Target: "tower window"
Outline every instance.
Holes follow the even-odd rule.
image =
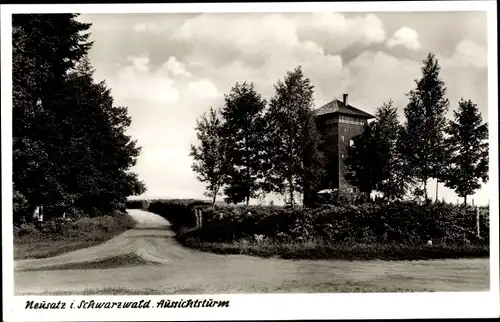
[[[342,141],[344,141],[344,136],[341,136]]]

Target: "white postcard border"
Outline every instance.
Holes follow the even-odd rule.
[[[500,308],[499,285],[499,254],[498,155],[498,119],[497,26],[496,1],[431,1],[425,2],[301,3],[164,4],[40,5],[2,5],[1,16],[1,43],[2,47],[1,70],[2,177],[3,275],[3,308],[5,321],[36,321],[71,320],[75,321],[104,320],[202,320],[253,319],[257,320],[359,318],[392,318],[491,317],[498,316]],[[166,12],[301,12],[324,11],[360,12],[393,11],[480,11],[488,11],[488,80],[489,84],[488,99],[489,103],[490,149],[491,242],[490,277],[490,292],[351,294],[259,294],[213,295],[113,296],[13,296],[13,282],[12,215],[12,156],[11,94],[12,90],[11,13],[45,13],[68,12],[91,13],[143,13]],[[230,300],[230,308],[127,309],[73,310],[25,310],[26,300],[47,302],[63,300],[68,302],[85,300],[104,301],[126,301],[146,299],[154,303],[162,299],[176,300],[201,299]]]

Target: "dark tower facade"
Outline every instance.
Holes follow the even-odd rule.
[[[336,99],[315,110],[317,128],[319,132],[323,137],[325,142],[321,148],[327,155],[327,174],[322,183],[322,189],[338,189],[340,190],[354,192],[354,188],[346,181],[344,176],[347,171],[344,161],[347,156],[347,148],[353,144],[353,138],[363,132],[364,126],[368,120],[374,118],[374,116],[348,104],[348,94],[344,94],[342,101]]]

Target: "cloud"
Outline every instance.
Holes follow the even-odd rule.
[[[344,92],[350,73],[344,66],[340,55],[324,49],[323,45],[338,52],[354,44],[369,44],[383,41],[385,37],[382,22],[374,15],[367,15],[363,17],[347,18],[340,14],[329,13],[306,14],[284,16],[283,14],[247,14],[241,15],[205,14],[185,21],[172,35],[173,40],[197,44],[184,58],[190,70],[214,81],[222,91],[227,91],[235,82],[242,81],[256,82],[256,88],[266,99],[273,95],[273,85],[289,71],[301,65],[306,76],[310,77],[316,88],[316,98],[320,105]],[[332,47],[324,40],[335,38],[338,42]],[[326,30],[325,34],[319,35],[321,30]]]
[[[303,14],[296,19],[297,23],[297,31],[300,38],[312,40],[329,52],[337,53],[353,45],[367,45],[379,43],[385,41],[385,30],[382,22],[376,15],[372,14],[349,18],[342,14],[329,12],[318,12],[311,14]]]
[[[410,28],[406,27],[402,27],[395,32],[391,38],[387,41],[387,45],[390,49],[398,46],[402,46],[408,49],[413,50],[417,50],[421,48],[421,45],[419,41],[419,37],[418,33],[414,30]]]
[[[143,32],[155,30],[154,25],[144,23],[140,23],[133,26],[133,31],[138,32]]]
[[[476,44],[474,41],[468,39],[464,39],[456,45],[454,54],[449,58],[444,58],[444,64],[448,66],[461,67],[466,67],[471,66],[477,68],[485,68],[487,65],[487,47]]]
[[[160,34],[168,30],[170,26],[170,24],[168,23],[154,22],[143,22],[135,24],[132,27],[133,32],[140,34],[145,33]]]
[[[449,56],[437,54],[438,59],[441,67],[441,75],[447,86],[448,90],[448,96],[450,99],[450,108],[455,109],[458,105],[460,98],[470,99],[477,104],[484,119],[487,120],[488,114],[488,101],[487,94],[489,89],[488,82],[487,48],[477,44],[473,41],[469,39],[463,39],[456,44],[454,53]]]
[[[198,96],[199,97],[203,99],[214,99],[221,95],[222,95],[213,82],[207,79],[202,79],[204,80],[201,80],[190,83],[188,88],[192,95]]]
[[[96,77],[106,80],[113,93],[114,98],[121,104],[131,99],[144,99],[151,102],[159,104],[173,104],[179,101],[179,92],[174,83],[173,79],[169,77],[168,72],[164,69],[152,70],[148,56],[146,54],[139,56],[130,56],[121,64],[117,70],[111,70],[103,66],[97,66]]]
[[[183,62],[179,62],[176,58],[171,56],[168,59],[163,65],[166,70],[174,76],[190,76],[191,74],[186,70],[186,66]]]
[[[171,34],[173,40],[190,42],[195,43],[197,48],[205,48],[204,54],[209,55],[211,51],[231,51],[238,54],[238,58],[242,59],[246,57],[258,54],[280,55],[289,53],[289,48],[306,48],[311,51],[326,50],[331,53],[336,53],[355,44],[367,45],[382,42],[386,39],[382,21],[372,14],[359,17],[347,18],[339,13],[327,13],[319,12],[310,14],[280,14],[274,13],[260,14],[203,14],[187,20]]]
[[[414,79],[420,76],[420,63],[409,59],[401,59],[381,51],[365,51],[350,62],[347,66],[350,72],[350,81],[348,90],[352,104],[369,112],[374,113],[375,109],[390,99],[394,100],[395,105],[400,107],[400,112],[407,103],[406,93],[414,87]]]
[[[136,57],[135,56],[131,56],[127,57],[127,60],[130,61],[135,69],[140,72],[148,72],[150,68],[149,67],[149,58],[146,53],[144,55]]]
[[[365,110],[372,112],[385,101],[392,99],[399,108],[401,114],[408,101],[405,94],[415,87],[414,79],[421,79],[421,61],[396,57],[382,51],[365,51],[350,62],[345,66],[349,72],[349,85],[347,91],[350,95],[350,101],[353,105]],[[487,119],[488,111],[487,93],[488,89],[487,76],[487,69],[485,65],[485,48],[479,46],[468,40],[464,40],[457,44],[455,52],[451,56],[441,55],[435,55],[441,67],[440,76],[447,88],[447,97],[450,101],[450,108],[448,117],[452,117],[452,111],[457,108],[460,97],[473,100],[480,108],[483,118]]]

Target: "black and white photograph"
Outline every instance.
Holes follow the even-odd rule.
[[[353,315],[372,299],[383,300],[386,295],[480,294],[491,307],[485,314],[498,310],[498,115],[496,35],[496,3],[492,1],[460,1],[456,8],[450,5],[411,11],[409,3],[371,5],[363,3],[313,5],[304,3],[256,4],[233,4],[225,9],[215,4],[187,4],[180,7],[145,5],[151,9],[121,5],[84,5],[36,7],[2,6],[2,200],[4,279],[13,309],[3,307],[12,320],[29,319],[78,319],[139,319],[168,319],[192,311],[195,320],[237,309],[239,296],[259,295],[262,307],[246,305],[247,314],[274,307],[288,318],[309,295],[367,296],[349,305]],[[325,314],[309,312],[311,317],[336,317],[326,306],[340,302],[314,299],[325,306]],[[298,296],[287,304],[272,304],[288,295]],[[469,310],[457,300],[455,314]],[[248,317],[242,313],[232,320]]]

